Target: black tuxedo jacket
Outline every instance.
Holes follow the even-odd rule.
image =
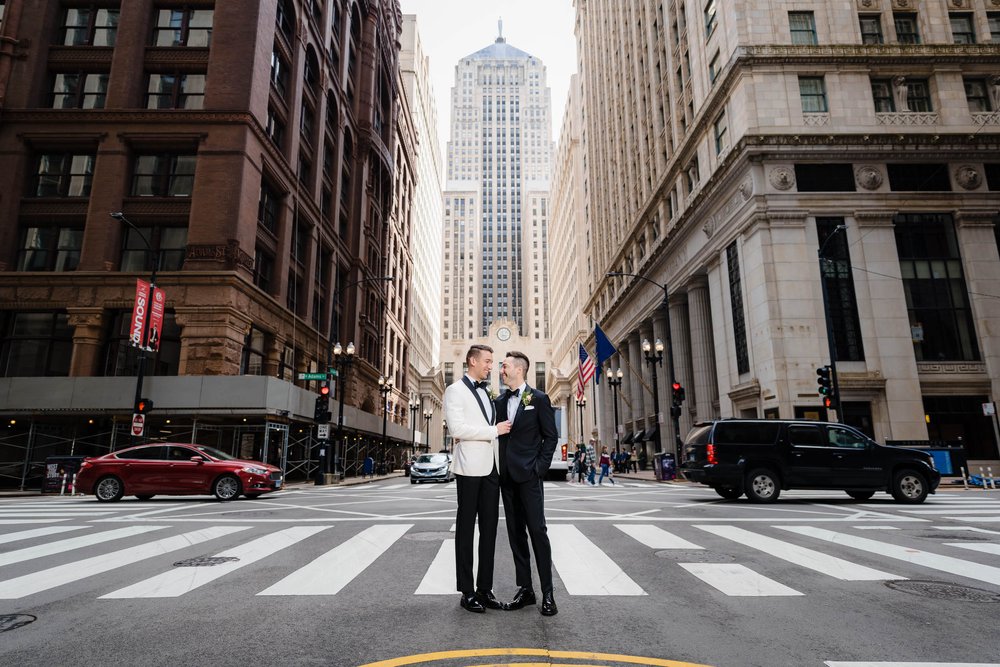
[[[558,439],[558,433],[555,422],[554,411],[547,395],[540,391],[529,386],[527,390],[531,391],[531,401],[527,407],[519,398],[517,410],[510,433],[499,437],[501,476],[506,472],[515,482],[525,482],[535,478],[543,478],[549,468]],[[505,421],[509,418],[508,411],[508,400],[503,392],[496,400],[497,422]]]

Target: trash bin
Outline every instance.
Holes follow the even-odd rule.
[[[42,489],[42,493],[57,493],[62,489],[68,493],[73,493],[72,483],[85,456],[52,456],[45,459],[45,477]],[[62,486],[65,476],[65,487]]]
[[[676,478],[675,456],[671,453],[662,453],[657,455],[656,460],[657,477],[658,481],[670,481]]]

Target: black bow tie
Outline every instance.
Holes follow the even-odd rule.
[[[512,389],[508,389],[505,394],[505,398],[508,399],[512,397],[516,398],[520,395],[520,390],[518,389],[514,390]]]
[[[488,381],[484,380],[483,381],[477,382],[474,383],[474,387],[477,389],[483,389],[484,391],[488,389],[489,384]]]

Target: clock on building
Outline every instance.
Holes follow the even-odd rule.
[[[505,327],[502,327],[497,330],[497,336],[500,341],[505,341],[509,340],[511,336],[511,332],[509,328]]]

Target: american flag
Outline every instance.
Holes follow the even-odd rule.
[[[588,381],[594,376],[596,369],[594,362],[589,356],[582,344],[579,344],[579,366],[577,399],[583,398],[585,388]]]

